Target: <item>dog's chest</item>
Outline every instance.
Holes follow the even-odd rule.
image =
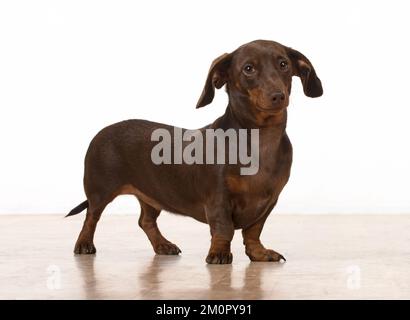
[[[229,197],[233,211],[233,217],[235,228],[242,228],[251,225],[273,208],[278,198],[280,193],[287,182],[289,177],[292,160],[292,148],[288,138],[285,134],[277,148],[270,146],[260,149],[259,168],[258,172],[254,175],[245,176],[236,173],[227,175],[226,180],[226,184],[229,191]]]

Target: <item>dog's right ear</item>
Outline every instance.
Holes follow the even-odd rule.
[[[227,82],[228,76],[228,70],[230,65],[231,59],[231,54],[225,53],[219,57],[214,60],[210,68],[203,90],[201,95],[197,103],[196,108],[200,108],[207,105],[211,103],[214,97],[215,93],[215,88],[219,89]]]

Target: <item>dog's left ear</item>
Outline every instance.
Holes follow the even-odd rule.
[[[323,90],[321,82],[317,75],[313,66],[309,60],[301,53],[291,48],[287,48],[287,53],[292,62],[293,68],[293,75],[300,77],[305,95],[312,98],[321,96],[323,94]]]
[[[230,65],[231,59],[231,54],[225,53],[214,60],[210,68],[203,90],[201,95],[197,103],[196,108],[199,108],[207,105],[211,103],[214,97],[215,93],[215,88],[219,89],[227,82],[228,78],[228,70]]]

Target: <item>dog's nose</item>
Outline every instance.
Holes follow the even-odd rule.
[[[273,105],[275,105],[281,103],[285,100],[285,95],[281,92],[277,92],[272,95],[272,101]]]

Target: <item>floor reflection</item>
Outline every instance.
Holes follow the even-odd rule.
[[[154,256],[144,272],[140,275],[141,291],[141,296],[147,299],[257,299],[267,299],[267,294],[272,292],[272,282],[264,287],[262,278],[265,271],[273,271],[282,267],[282,264],[262,263],[258,263],[248,262],[245,270],[237,271],[237,265],[209,265],[203,264],[193,267],[188,267],[184,266],[181,257],[174,257]],[[177,286],[169,285],[170,279],[177,277],[181,278],[181,274],[186,276],[173,283]],[[203,289],[197,289],[197,287],[204,283]],[[241,283],[243,284],[234,286],[232,282]],[[198,284],[195,288],[189,288],[193,284]],[[202,277],[205,270],[206,277]],[[274,279],[267,279],[271,281]]]
[[[89,299],[212,299],[273,299],[274,283],[274,278],[282,264],[247,262],[246,267],[240,263],[232,265],[212,265],[200,264],[180,256],[160,256],[154,255],[148,263],[130,260],[123,262],[118,262],[116,266],[111,265],[100,266],[95,256],[75,256],[76,266],[81,278],[84,298]],[[96,267],[99,271],[96,276]],[[111,289],[115,288],[115,292]]]
[[[164,281],[162,275],[167,274],[165,277],[172,277],[172,270],[178,270],[174,266],[180,261],[181,257],[180,255],[176,256],[166,256],[154,255],[148,265],[139,276],[140,290],[139,288],[141,299],[172,299],[166,296],[171,292],[165,292],[166,281]]]
[[[97,279],[95,273],[95,265],[96,255],[75,255],[74,258],[77,269],[79,272],[82,282],[82,289],[85,299],[102,299],[104,295],[97,289]]]

